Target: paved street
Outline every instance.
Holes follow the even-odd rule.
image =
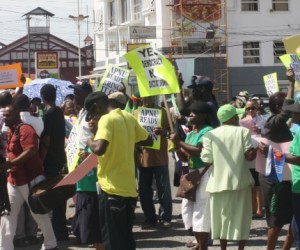
[[[185,243],[193,239],[193,237],[188,235],[187,231],[184,229],[182,221],[180,217],[181,204],[181,200],[174,197],[176,191],[176,187],[172,187],[173,203],[173,215],[172,228],[168,229],[146,230],[141,230],[140,225],[144,220],[142,211],[139,202],[136,211],[136,221],[134,227],[134,233],[137,244],[137,249],[150,250],[161,250],[166,249],[185,250],[190,249],[185,246]],[[249,241],[247,243],[246,249],[257,250],[265,249],[266,241],[266,226],[265,219],[261,219],[257,220],[253,220],[251,228],[250,237]],[[70,250],[89,249],[88,246],[74,246],[74,236],[70,234],[70,241],[66,242],[59,242],[59,249],[64,250]],[[284,237],[287,231],[287,227],[284,227],[276,249],[282,249]],[[25,248],[15,248],[19,250],[36,250],[40,249],[40,245],[33,246],[29,246]],[[171,182],[172,184],[174,164],[173,160],[170,156],[170,172]],[[214,240],[213,245],[208,249],[220,249],[219,242]],[[233,242],[229,242],[229,250],[237,249],[237,245]],[[74,212],[74,208],[68,208],[67,216],[70,217]]]

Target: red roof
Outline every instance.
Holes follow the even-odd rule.
[[[92,42],[93,40],[88,34],[87,36],[84,40],[84,42]]]

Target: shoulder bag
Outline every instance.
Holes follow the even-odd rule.
[[[200,174],[198,170],[197,170],[190,172],[187,174],[182,175],[180,179],[180,184],[177,191],[176,196],[177,197],[179,197],[187,199],[191,201],[195,201],[196,199],[196,194],[197,186],[199,185],[201,178],[206,172],[210,166],[206,166]]]

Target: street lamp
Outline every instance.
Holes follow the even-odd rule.
[[[80,39],[80,25],[81,21],[82,21],[90,16],[85,16],[81,14],[79,14],[79,7],[78,9],[78,16],[69,15],[69,19],[70,17],[73,21],[77,22],[78,38],[78,55],[79,71],[79,77],[80,79],[82,74],[81,67],[81,56]]]

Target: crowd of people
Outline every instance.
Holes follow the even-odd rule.
[[[250,98],[248,91],[242,91],[230,102],[219,107],[213,93],[213,83],[208,77],[194,76],[188,88],[192,95],[186,95],[187,91],[182,89],[183,82],[179,74],[180,93],[176,94],[176,102],[170,110],[158,104],[156,96],[140,97],[138,91],[128,98],[124,88],[107,96],[103,92],[95,91],[88,82],[70,85],[75,94],[66,96],[61,106],[56,106],[56,89],[52,84],[45,84],[41,89],[39,98],[31,99],[23,93],[11,94],[8,90],[0,93],[1,156],[6,158],[6,162],[0,163],[0,170],[7,173],[7,187],[11,210],[0,217],[0,250],[10,250],[38,243],[37,232],[39,227],[43,236],[42,249],[58,249],[57,242],[69,240],[66,213],[66,201],[57,204],[49,214],[37,214],[32,212],[28,200],[30,189],[40,182],[72,171],[93,154],[97,156],[98,164],[84,177],[76,183],[76,193],[73,198],[75,213],[72,223],[72,233],[76,236],[77,244],[89,244],[96,249],[119,250],[131,250],[136,248],[132,230],[135,216],[135,209],[138,196],[145,219],[141,229],[163,228],[167,230],[172,227],[172,198],[169,171],[169,152],[175,158],[174,186],[179,186],[180,176],[189,172],[207,170],[196,189],[196,201],[183,199],[181,214],[185,229],[195,237],[195,242],[190,244],[194,250],[207,250],[210,240],[220,240],[221,249],[226,250],[228,240],[238,241],[238,249],[244,249],[248,238],[252,219],[265,217],[268,228],[266,250],[275,249],[279,233],[284,225],[290,224],[283,249],[290,249],[294,241],[300,250],[300,201],[299,197],[300,135],[300,104],[293,99],[295,79],[293,70],[289,69],[286,75],[290,82],[287,93],[278,92],[269,97],[269,111],[265,111],[265,106],[261,98]],[[267,141],[277,144],[290,143],[289,152],[284,152],[285,162],[292,165],[291,178],[278,179],[273,163],[270,174],[258,170],[257,154],[261,154],[264,160],[272,155],[273,149]],[[162,123],[151,131],[159,140],[159,149],[151,147],[155,140],[139,121],[139,108],[160,110]],[[71,142],[77,155],[75,163],[67,160],[66,151]],[[155,191],[159,205],[159,211],[154,207]],[[75,130],[77,139],[68,139]],[[170,112],[172,119],[168,120]]]

